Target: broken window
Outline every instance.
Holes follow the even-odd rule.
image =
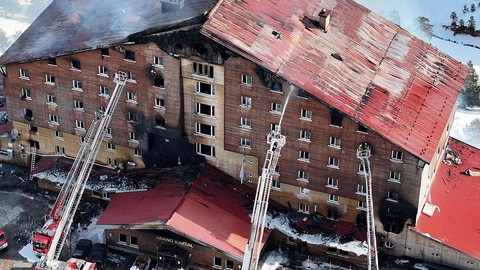
[[[273,131],[278,131],[278,124],[274,123],[271,123],[270,126],[270,130]]]
[[[125,60],[134,61],[136,60],[135,53],[135,52],[129,50],[125,50]]]
[[[107,48],[101,48],[100,51],[101,56],[109,56],[109,49]]]
[[[360,132],[367,133],[368,131],[368,129],[364,126],[362,124],[358,124],[358,132]]]
[[[33,125],[29,125],[29,133],[32,134],[36,134],[38,131],[38,127]]]
[[[280,82],[272,82],[271,85],[270,90],[274,92],[278,92],[281,93],[283,92],[282,87],[282,83]]]
[[[46,74],[45,77],[45,83],[47,84],[51,84],[51,85],[55,84],[55,76],[48,74]]]
[[[155,98],[155,104],[154,106],[158,108],[164,108],[165,106],[165,100],[162,98]]]
[[[32,99],[31,95],[31,91],[28,89],[23,89],[22,87],[21,92],[21,99],[25,99],[30,100]]]
[[[133,236],[130,236],[130,244],[133,246],[138,246],[138,238]]]
[[[210,105],[201,103],[195,103],[196,114],[199,114],[209,116],[215,116],[215,106]]]
[[[48,58],[47,62],[49,66],[50,65],[56,66],[57,65],[56,58]]]
[[[81,70],[81,62],[78,60],[72,60],[71,63],[71,69],[76,70]]]
[[[214,67],[210,65],[200,63],[196,62],[193,62],[193,72],[196,76],[197,75],[210,78],[214,78]]]
[[[215,157],[215,147],[210,145],[198,143],[196,143],[196,150],[197,154],[198,154],[211,157]]]
[[[338,218],[338,211],[335,209],[329,208],[327,211],[327,218],[337,220]]]
[[[241,137],[240,140],[240,147],[247,148],[251,148],[251,140],[247,138]]]
[[[32,140],[30,142],[30,147],[33,147],[37,149],[38,151],[40,148],[40,143],[38,141]],[[34,131],[36,132],[32,134],[36,134],[37,131]]]
[[[304,109],[301,109],[301,114],[300,119],[303,120],[311,120],[312,118],[312,111]]]
[[[391,201],[398,202],[398,192],[390,191],[388,191],[387,198],[387,199]]]
[[[251,107],[252,103],[252,101],[251,97],[241,96],[241,106],[246,107]]]
[[[211,95],[215,95],[214,86],[214,85],[206,83],[196,81],[195,93],[202,94]]]
[[[52,124],[58,124],[58,116],[53,114],[49,114],[49,122]],[[55,137],[61,137],[56,135],[58,135],[59,134],[55,133],[56,136]],[[62,136],[63,138],[63,135]]]
[[[109,127],[105,129],[105,136],[110,137],[112,137],[112,129]]]
[[[330,177],[328,177],[327,180],[327,184],[326,186],[330,188],[334,188],[337,189],[338,187],[338,179]]]
[[[251,128],[251,119],[245,117],[241,117],[240,126],[243,128]]]
[[[33,111],[29,109],[24,108],[24,118],[28,121],[32,121],[33,119]]]
[[[215,135],[215,126],[210,125],[198,122],[196,122],[196,131],[195,129],[196,134],[200,134],[214,137]]]
[[[338,253],[337,252],[337,248],[335,247],[327,247],[327,253],[334,254]]]
[[[164,88],[164,78],[160,76],[156,76],[155,78],[154,76],[154,81],[153,85],[156,87]]]
[[[389,232],[398,233],[398,228],[395,222],[391,221],[386,223],[384,228],[386,232]]]
[[[165,120],[165,119],[160,116],[156,118],[155,121],[155,126],[159,128],[165,128],[166,125]]]
[[[341,127],[342,125],[343,115],[337,111],[335,110],[331,110],[331,123],[329,123],[333,126]]]
[[[248,86],[252,86],[252,82],[253,82],[252,76],[242,74],[241,77],[241,83],[244,85]]]
[[[77,80],[72,80],[72,89],[75,90],[82,90],[82,82]]]
[[[304,171],[298,170],[297,173],[297,179],[298,181],[307,182],[309,181],[309,173]]]
[[[357,173],[360,174],[364,175],[366,171],[365,172],[365,168],[362,162],[360,162],[358,166],[358,170]]]

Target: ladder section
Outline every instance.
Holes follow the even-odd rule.
[[[268,207],[268,203],[272,181],[276,166],[280,155],[281,149],[285,144],[286,141],[285,136],[280,133],[280,125],[278,129],[270,132],[267,139],[270,146],[269,150],[267,152],[261,175],[258,181],[253,211],[252,211],[250,236],[246,248],[242,266],[242,270],[253,270],[257,269],[259,259],[261,250],[264,230],[264,226]]]
[[[99,120],[92,122],[93,128],[90,128],[85,142],[82,146],[72,167],[69,173],[69,184],[70,188],[66,189],[67,190],[62,201],[67,204],[61,204],[62,208],[62,212],[57,230],[52,241],[51,248],[46,255],[44,260],[48,267],[55,264],[59,257],[72,223],[74,216],[82,197],[89,176],[99,149],[111,120],[114,110],[117,105],[126,82],[126,73],[122,72],[115,73],[114,81],[116,85],[105,111],[103,114],[99,115]]]
[[[365,172],[366,194],[367,222],[367,241],[368,251],[367,255],[368,263],[368,270],[378,270],[379,268],[378,263],[376,234],[374,212],[374,208],[372,190],[372,178],[370,164],[371,151],[371,147],[366,143],[362,143],[364,144],[360,144],[357,150],[357,156],[361,161]]]
[[[29,177],[29,181],[32,181],[33,179],[33,175],[32,173],[35,167],[36,157],[36,147],[31,147],[31,164]]]

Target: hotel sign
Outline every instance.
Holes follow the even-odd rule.
[[[191,248],[193,248],[193,244],[185,241],[181,241],[176,239],[169,238],[161,236],[156,236],[156,239],[161,241],[166,242],[173,244],[179,245]]]

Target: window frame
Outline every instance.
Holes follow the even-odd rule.
[[[207,124],[200,122],[195,122],[195,134],[198,135],[214,138],[215,138],[215,127],[216,126]],[[204,128],[207,129],[209,129],[209,133],[204,133]]]
[[[133,155],[138,157],[142,157],[143,155],[143,153],[141,149],[135,148],[133,150]]]
[[[56,77],[53,75],[49,74],[45,74],[45,82],[43,83],[50,85],[55,85],[56,83]]]
[[[309,172],[300,170],[297,170],[297,178],[296,180],[301,182],[305,182],[308,183],[309,181]]]
[[[298,119],[308,121],[312,121],[313,116],[313,112],[310,110],[305,109],[301,109],[300,118]]]
[[[392,190],[388,190],[387,196],[387,200],[394,202],[398,202],[399,193],[395,191]]]
[[[327,167],[335,169],[339,169],[340,168],[339,165],[340,159],[335,157],[329,157],[329,158],[328,162]]]
[[[331,177],[327,177],[327,182],[326,187],[334,189],[338,189],[339,180],[337,178]]]
[[[31,91],[30,89],[22,88],[21,89],[21,98],[27,100],[32,100]]]
[[[209,65],[204,63],[198,62],[192,62],[192,74],[196,76],[207,78],[214,79],[215,70],[213,65]]]
[[[128,139],[129,137],[128,141],[131,142],[138,142],[139,140],[139,134],[135,132],[129,132],[129,136]]]
[[[56,99],[55,95],[49,94],[47,94],[47,102],[45,103],[52,105],[56,105],[57,103],[56,104]]]
[[[391,171],[390,169],[389,174],[388,180],[392,182],[399,183],[401,183],[401,172],[392,170]]]
[[[73,106],[74,110],[78,111],[82,111],[83,113],[84,109],[84,103],[82,101],[78,100],[73,100]]]
[[[126,102],[134,104],[138,104],[138,97],[136,93],[137,92],[133,92],[127,91],[126,96],[127,94],[126,101]]]
[[[247,96],[243,96],[242,94],[241,99],[240,107],[241,105],[241,107],[250,108],[252,107],[252,98]]]
[[[65,148],[62,146],[55,145],[55,153],[58,155],[65,155]]]
[[[364,201],[358,200],[357,203],[357,207],[355,208],[361,210],[365,211],[369,210],[367,208],[366,201]]]
[[[99,96],[109,97],[110,95],[110,88],[108,86],[100,85],[99,88]]]
[[[396,150],[392,150],[390,159],[392,162],[403,163],[403,152],[401,151]]]
[[[72,80],[72,88],[70,89],[78,91],[83,91],[83,85],[81,81],[77,80]]]
[[[251,149],[251,139],[243,137],[241,137],[240,140],[240,147],[244,148]]]
[[[107,142],[106,145],[106,150],[111,151],[116,151],[116,146],[115,144],[111,142]]]
[[[283,105],[280,103],[275,102],[271,102],[270,111],[270,113],[277,114],[281,114],[283,109]]]
[[[365,196],[367,195],[366,186],[363,184],[357,184],[357,189],[355,193],[355,194]]]
[[[208,83],[199,81],[195,81],[195,93],[200,95],[211,96],[215,96],[215,85],[213,84]],[[209,87],[206,86],[210,86],[210,89],[207,91],[204,90]]]
[[[164,66],[164,58],[160,56],[153,56],[153,64],[154,66],[163,68]]]
[[[297,160],[305,162],[310,162],[310,152],[303,150],[299,150],[298,160],[297,158]]]
[[[336,137],[332,136],[329,137],[329,142],[328,146],[332,148],[341,149],[341,138]]]
[[[195,102],[195,114],[198,115],[206,116],[211,117],[215,117],[215,106],[199,102]],[[210,107],[210,114],[208,114],[202,113],[202,107],[204,108],[206,108],[202,106],[206,106]]]
[[[298,208],[297,212],[308,214],[310,213],[310,205],[307,203],[299,202],[298,204]]]
[[[245,86],[251,87],[253,84],[253,77],[249,75],[243,74],[241,76],[241,84]]]
[[[23,79],[30,80],[29,71],[28,69],[20,68],[19,69],[19,78]]]
[[[82,69],[81,65],[81,61],[76,59],[72,59],[70,63],[71,63],[70,70],[79,71],[83,70]]]
[[[298,140],[307,142],[311,142],[311,131],[307,129],[300,129],[299,132],[300,133],[299,136]]]
[[[272,180],[271,188],[277,190],[281,190],[281,182],[278,180]]]
[[[59,124],[58,119],[58,115],[53,114],[49,114],[49,123],[54,125],[58,125]],[[63,136],[62,137],[63,139]]]
[[[165,109],[165,100],[164,98],[160,98],[156,97],[154,100],[154,107],[158,109]]]
[[[80,130],[85,130],[85,125],[83,121],[81,120],[74,120],[76,121],[75,124],[75,129]]]
[[[329,193],[328,194],[327,202],[330,203],[339,204],[339,196],[335,194]]]
[[[242,116],[240,120],[240,127],[243,128],[251,129],[252,127],[252,120],[250,118],[244,117]]]
[[[108,71],[107,67],[102,65],[98,65],[98,71],[97,75],[100,76],[109,77]]]
[[[203,156],[211,158],[216,158],[216,151],[215,146],[210,145],[196,142],[196,153]],[[208,151],[204,151],[204,149],[206,150],[207,148],[211,149]]]
[[[130,50],[125,50],[124,56],[124,60],[127,61],[136,62],[136,53],[134,51]]]

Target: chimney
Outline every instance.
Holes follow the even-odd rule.
[[[329,10],[322,8],[318,15],[319,19],[319,26],[326,32],[328,32],[330,28],[330,16],[331,10]]]

